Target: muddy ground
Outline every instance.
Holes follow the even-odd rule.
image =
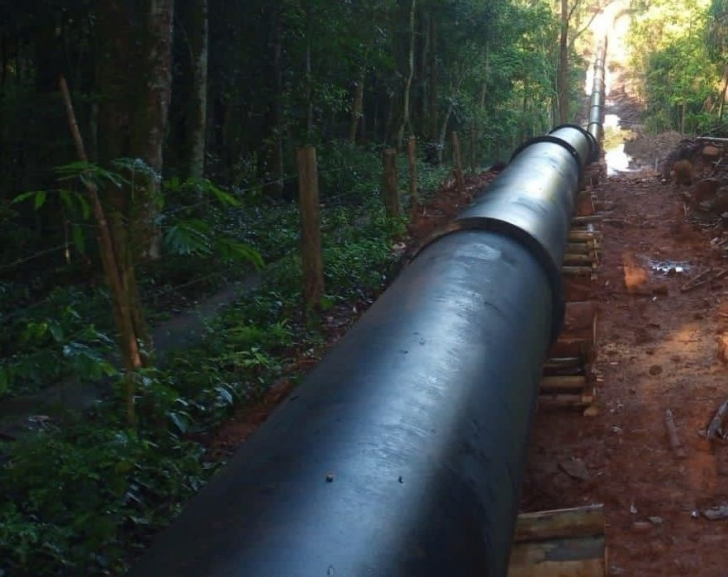
[[[728,332],[728,280],[722,278],[683,292],[687,282],[712,268],[711,277],[728,266],[718,240],[723,238],[723,228],[714,220],[702,218],[686,206],[676,184],[661,185],[656,173],[648,169],[608,177],[596,190],[598,198],[612,203],[604,217],[602,254],[594,298],[600,308],[595,369],[598,415],[589,417],[567,412],[538,413],[523,496],[523,509],[529,511],[604,503],[610,575],[640,575],[720,577],[728,576],[728,520],[707,520],[702,511],[728,503],[728,447],[713,446],[703,437],[707,424],[728,394],[728,369],[719,354],[719,338]],[[687,456],[680,459],[670,445],[666,424],[666,410],[671,410]],[[644,289],[628,293],[624,273],[625,264],[646,274]],[[559,464],[581,458],[588,472],[588,480],[578,480],[568,475]]]

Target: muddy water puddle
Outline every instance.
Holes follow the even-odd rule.
[[[683,261],[661,260],[657,260],[647,259],[647,264],[652,271],[658,273],[668,276],[681,275],[686,273],[693,267],[690,263]]]

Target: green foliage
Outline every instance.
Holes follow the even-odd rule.
[[[720,19],[720,8],[717,1],[709,11],[709,0],[692,0],[680,4],[664,0],[659,0],[640,7],[633,18],[629,36],[632,64],[641,77],[641,90],[647,104],[646,125],[652,132],[683,129],[687,132],[705,130],[718,110],[718,85],[722,71],[722,33],[715,27],[716,19]]]
[[[107,359],[115,345],[106,330],[101,330],[88,320],[88,315],[100,304],[100,295],[92,295],[91,301],[80,289],[59,289],[53,291],[41,305],[30,308],[9,309],[1,310],[4,330],[0,336],[0,396],[24,394],[37,391],[71,375],[83,381],[95,381],[105,376],[112,376],[117,373]]]
[[[122,574],[126,568],[124,560],[134,556],[141,545],[179,513],[180,505],[199,490],[209,476],[212,469],[201,462],[201,448],[191,443],[178,441],[174,437],[156,438],[129,432],[107,421],[102,428],[97,424],[65,424],[63,430],[42,431],[24,438],[13,446],[0,473],[0,490],[5,498],[0,505],[0,569],[8,575],[61,576]]]

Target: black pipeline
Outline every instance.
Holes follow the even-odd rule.
[[[425,247],[374,305],[162,535],[129,575],[136,577],[171,575],[183,577],[380,577],[505,576],[518,505],[530,430],[544,356],[561,320],[559,268],[563,258],[573,204],[584,165],[597,154],[595,139],[580,127],[564,126],[523,146],[495,183],[438,238]]]
[[[587,130],[598,142],[602,143],[603,135],[604,109],[606,102],[605,62],[608,43],[608,39],[606,35],[598,44],[595,58],[594,67],[593,86],[590,99],[589,116]]]

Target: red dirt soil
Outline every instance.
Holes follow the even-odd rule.
[[[598,415],[591,417],[565,412],[537,414],[522,504],[524,512],[604,503],[609,575],[641,576],[645,575],[717,577],[728,576],[728,520],[710,522],[701,513],[704,509],[728,503],[728,449],[713,446],[701,435],[720,404],[728,397],[728,370],[718,356],[718,339],[728,328],[728,281],[721,279],[682,293],[680,288],[706,270],[722,271],[727,265],[722,251],[710,241],[723,235],[721,228],[691,223],[676,185],[661,185],[655,172],[618,174],[605,180],[596,191],[599,199],[613,202],[603,221],[602,257],[595,296],[600,310],[595,367]],[[647,284],[636,294],[625,287],[624,264],[636,265],[647,273]],[[678,459],[670,444],[665,419],[667,409],[672,411],[680,440],[688,455]],[[587,480],[572,479],[558,464],[581,458],[590,476]]]

